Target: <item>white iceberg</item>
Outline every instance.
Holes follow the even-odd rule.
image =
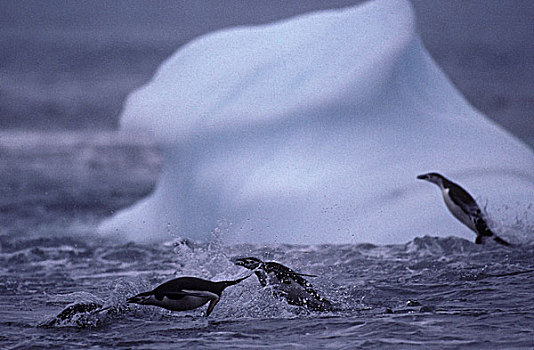
[[[200,38],[181,48],[161,66],[153,80],[129,96],[121,117],[121,130],[151,133],[160,145],[165,157],[164,172],[154,192],[150,196],[102,223],[100,231],[118,232],[127,239],[139,241],[162,241],[177,236],[206,241],[214,230],[220,231],[225,242],[286,243],[306,244],[371,242],[379,244],[405,242],[415,237],[428,234],[437,236],[458,235],[472,240],[474,236],[448,213],[436,187],[416,180],[416,174],[437,170],[463,185],[489,209],[534,202],[534,154],[530,149],[487,119],[466,102],[427,53],[417,35],[413,11],[407,0],[376,0],[356,7],[314,13],[267,25],[223,30]]]

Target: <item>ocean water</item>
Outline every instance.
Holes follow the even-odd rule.
[[[203,244],[182,240],[170,229],[168,243],[150,245],[97,236],[95,226],[101,219],[145,196],[153,189],[162,168],[162,157],[150,140],[104,132],[84,133],[25,133],[5,132],[0,135],[0,217],[2,224],[0,231],[0,347],[8,349],[68,349],[91,348],[95,349],[254,348],[351,349],[355,348],[496,349],[532,349],[534,345],[534,247],[531,209],[517,208],[517,221],[505,236],[517,245],[511,248],[490,244],[481,246],[457,237],[434,238],[431,229],[409,242],[383,246],[370,244],[305,246],[285,245],[225,245],[217,238],[224,225],[213,230],[213,243]],[[126,298],[175,277],[190,276],[219,280],[244,276],[248,271],[232,264],[230,259],[237,256],[253,256],[282,263],[300,272],[317,275],[308,278],[317,290],[337,306],[333,312],[312,312],[275,298],[268,289],[262,289],[254,276],[228,289],[210,317],[203,317],[205,307],[189,312],[170,312],[159,308],[125,304]],[[62,311],[73,305],[78,309],[68,317],[56,318]],[[101,311],[91,309],[95,304],[102,305]]]

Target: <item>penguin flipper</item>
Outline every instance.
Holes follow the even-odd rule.
[[[459,186],[450,182],[449,187],[448,195],[452,201],[466,212],[473,216],[478,214],[480,211],[478,205],[474,199],[469,193]]]
[[[318,277],[317,275],[309,274],[302,273],[296,272],[294,273],[299,276],[314,277]]]
[[[167,292],[163,295],[170,299],[175,299],[173,300],[181,299],[187,296],[199,297],[204,298],[210,299],[219,298],[216,294],[206,291],[183,290],[180,291],[168,292]]]

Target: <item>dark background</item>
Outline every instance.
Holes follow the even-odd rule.
[[[159,0],[155,1],[133,0],[96,1],[36,0],[0,0],[0,128],[4,130],[17,129],[47,130],[116,129],[122,104],[129,92],[148,81],[161,62],[181,45],[202,34],[228,26],[263,23],[318,9],[348,6],[362,1],[356,0],[272,0],[266,1],[246,0]],[[475,107],[534,147],[534,0],[411,0],[416,12],[418,29],[428,50],[458,88]]]

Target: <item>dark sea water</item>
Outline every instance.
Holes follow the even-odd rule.
[[[370,244],[309,246],[271,245],[226,246],[215,237],[211,244],[188,242],[170,234],[167,244],[146,245],[99,237],[94,227],[98,221],[147,194],[153,189],[162,165],[157,149],[147,140],[108,133],[59,133],[43,134],[1,133],[0,138],[0,217],[2,224],[0,231],[0,348],[13,349],[153,349],[186,348],[352,349],[357,348],[403,349],[408,348],[443,349],[533,349],[534,343],[534,231],[527,212],[519,212],[514,232],[505,237],[518,244],[511,248],[490,244],[481,246],[457,237],[434,238],[430,229],[409,242],[383,246]],[[318,291],[336,305],[337,311],[311,312],[301,307],[291,306],[273,296],[269,289],[262,289],[254,276],[226,290],[211,316],[204,318],[205,307],[189,312],[170,312],[159,308],[126,304],[126,298],[178,276],[195,276],[215,280],[243,277],[248,271],[232,264],[230,259],[237,256],[253,256],[282,263],[300,272],[317,275],[308,278]],[[73,305],[79,309],[68,317],[56,318],[62,311]]]

